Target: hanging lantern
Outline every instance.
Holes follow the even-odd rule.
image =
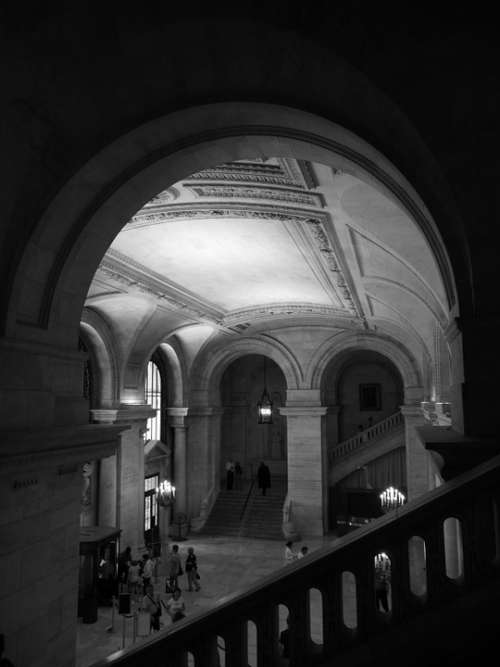
[[[272,424],[272,407],[273,405],[270,397],[267,391],[266,370],[266,358],[264,355],[264,389],[260,400],[257,404],[258,418],[258,424]]]
[[[257,404],[258,416],[258,424],[272,424],[272,402],[266,388],[265,387],[261,399]]]
[[[405,503],[406,499],[405,495],[394,487],[390,486],[379,495],[381,506],[383,511],[386,512],[396,509]]]
[[[172,485],[170,481],[164,479],[156,489],[156,494],[158,502],[161,506],[166,507],[172,505],[175,499],[175,486]]]

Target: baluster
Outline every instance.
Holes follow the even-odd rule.
[[[196,648],[191,651],[195,658],[195,667],[216,667],[220,664],[217,646],[217,635],[207,635],[197,640],[196,644]]]
[[[434,519],[431,525],[427,525],[424,534],[424,538],[426,546],[427,588],[428,600],[428,605],[433,605],[444,597],[447,579],[445,571],[445,558],[444,543],[443,524],[442,517]]]
[[[323,647],[325,659],[333,657],[340,647],[347,643],[347,634],[350,638],[352,633],[347,633],[343,620],[343,599],[342,582],[341,578],[342,574],[341,570],[329,571],[324,588],[321,589],[323,597]]]
[[[225,641],[226,651],[226,665],[233,667],[248,667],[247,655],[248,651],[247,632],[247,618],[240,618],[237,623],[232,624],[228,629],[221,633]]]
[[[308,590],[304,587],[299,590],[294,591],[293,598],[291,598],[289,606],[290,612],[290,621],[289,625],[290,635],[290,667],[303,667],[307,664],[308,650],[308,646],[310,643],[310,635],[309,630],[310,626],[309,615],[310,614]]]
[[[391,622],[401,618],[405,618],[413,607],[412,602],[413,598],[410,589],[409,555],[408,546],[408,539],[406,536],[395,545],[392,545],[390,550],[391,556],[391,595],[392,605]]]
[[[270,667],[274,665],[279,665],[280,658],[279,645],[279,630],[278,605],[269,605],[264,609],[259,610],[258,619],[256,622],[257,628],[257,663],[259,667]]]

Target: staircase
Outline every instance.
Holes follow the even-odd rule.
[[[245,483],[241,490],[221,490],[218,495],[210,514],[199,534],[204,535],[243,537],[250,537],[260,539],[270,539],[283,540],[282,525],[283,506],[286,495],[286,477],[273,475],[271,479],[271,485],[264,496],[256,484]]]
[[[243,484],[242,490],[221,490],[218,495],[211,512],[206,522],[198,534],[207,535],[240,536],[242,517],[247,499],[249,484]]]
[[[366,465],[371,461],[383,456],[396,449],[405,445],[404,421],[401,413],[397,412],[354,436],[331,447],[328,452],[329,468],[329,485],[333,486],[340,480],[356,469]]]
[[[283,506],[286,495],[286,478],[282,476],[272,476],[271,481],[271,486],[266,492],[266,496],[262,495],[262,491],[254,486],[252,493],[250,496],[241,527],[241,536],[263,539],[270,539],[283,540],[282,524],[283,520]]]

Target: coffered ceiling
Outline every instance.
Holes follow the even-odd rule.
[[[115,239],[101,263],[88,293],[87,305],[109,319],[127,320],[138,297],[164,312],[165,335],[184,326],[209,325],[235,335],[259,327],[318,323],[329,326],[381,330],[432,350],[434,328],[447,324],[448,310],[445,291],[437,263],[427,241],[417,224],[388,196],[350,174],[319,164],[285,158],[269,158],[221,164],[199,172],[164,190],[138,211]]]

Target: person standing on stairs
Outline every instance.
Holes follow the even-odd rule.
[[[236,461],[234,467],[234,481],[235,489],[240,490],[242,489],[242,469],[241,465],[239,461]]]
[[[228,490],[233,490],[234,474],[235,465],[234,463],[230,458],[226,463],[226,489]]]
[[[262,495],[266,495],[266,491],[271,485],[271,479],[270,470],[268,466],[262,461],[260,464],[257,472],[258,486],[262,491]]]

